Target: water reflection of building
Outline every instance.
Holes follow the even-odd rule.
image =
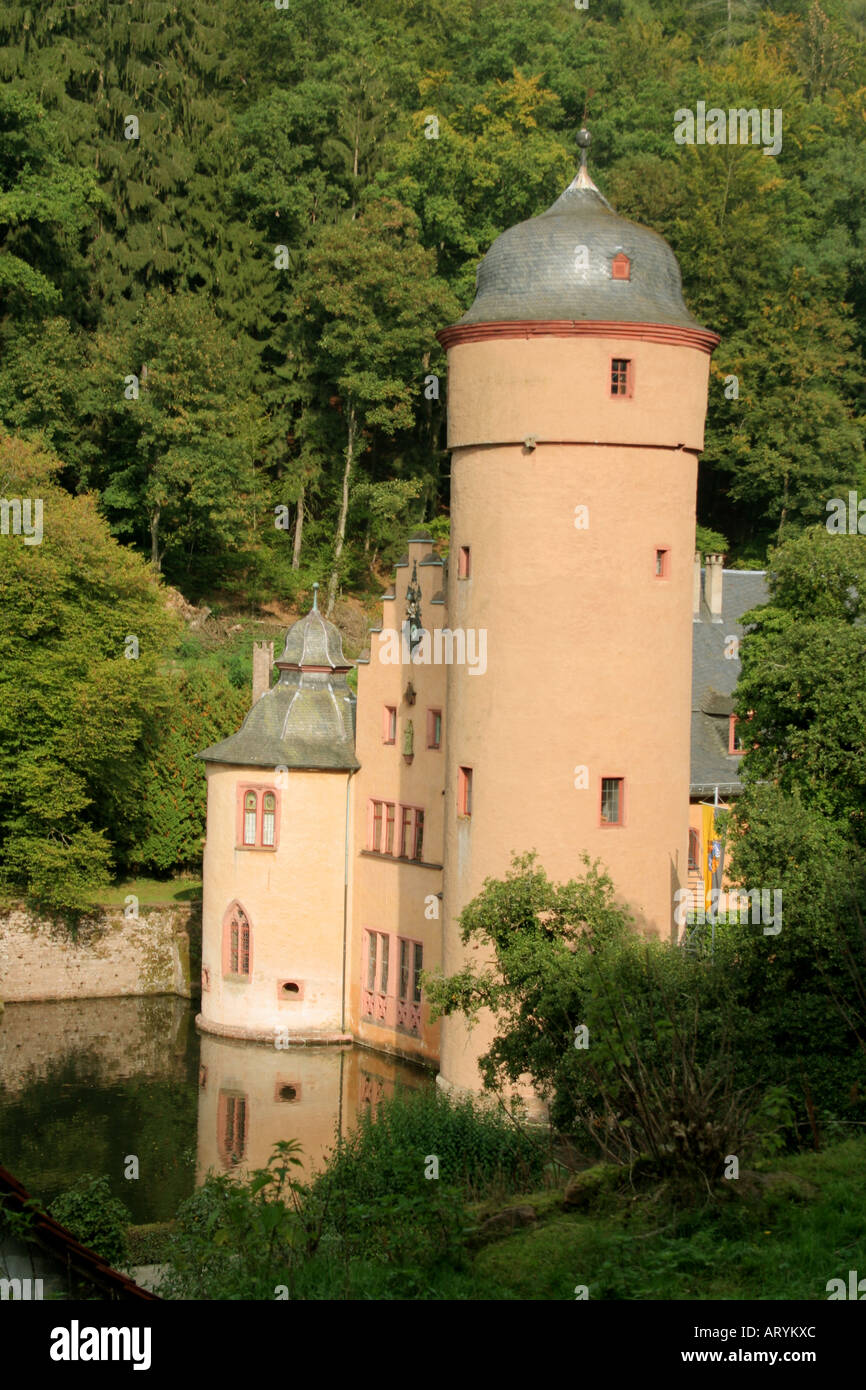
[[[333,1146],[337,1132],[347,1134],[364,1108],[373,1105],[399,1085],[417,1088],[431,1083],[427,1074],[396,1059],[361,1048],[293,1047],[280,1051],[204,1033],[201,1039],[199,1083],[197,1180],[201,1182],[209,1170],[238,1173],[265,1166],[277,1141],[295,1139],[300,1143],[305,1170],[319,1166]]]

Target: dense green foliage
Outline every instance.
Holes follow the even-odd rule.
[[[858,881],[838,876],[842,863],[818,827],[787,817],[784,844],[763,834],[734,863],[746,882],[782,886],[784,913],[781,933],[770,935],[748,923],[719,926],[714,956],[694,956],[660,942],[640,942],[613,901],[613,884],[592,865],[579,880],[553,885],[531,855],[516,859],[505,880],[491,880],[460,917],[463,940],[481,949],[480,961],[449,978],[427,976],[424,987],[435,1014],[462,1012],[472,1019],[484,1008],[496,1014],[496,1036],[479,1063],[488,1088],[507,1087],[527,1072],[540,1092],[551,1099],[554,1123],[622,1160],[650,1153],[658,1165],[713,1178],[726,1152],[759,1152],[772,1131],[787,1123],[787,1137],[820,1142],[825,1126],[861,1122],[866,1112],[866,938],[849,893]],[[790,864],[791,834],[796,841],[799,864]]]
[[[434,333],[472,300],[476,262],[501,230],[546,208],[574,171],[574,134],[588,103],[594,175],[618,210],[662,232],[678,253],[691,310],[723,339],[713,361],[700,519],[728,536],[733,554],[760,560],[768,542],[822,518],[825,498],[866,484],[861,439],[866,284],[862,107],[866,73],[863,6],[842,0],[760,0],[731,7],[674,0],[623,0],[578,11],[566,0],[297,0],[279,11],[270,0],[148,0],[131,11],[119,1],[33,8],[12,0],[0,21],[0,300],[0,419],[15,432],[41,431],[61,456],[66,489],[94,488],[117,536],[149,554],[190,594],[221,585],[236,592],[294,591],[299,573],[357,586],[379,559],[392,560],[406,529],[447,509],[443,358]],[[673,114],[698,103],[782,110],[784,143],[774,158],[749,145],[677,146]],[[130,374],[142,377],[137,400],[123,395]]]
[[[547,1148],[541,1139],[525,1135],[508,1116],[468,1100],[453,1102],[435,1090],[396,1095],[379,1103],[376,1113],[364,1116],[355,1132],[338,1144],[321,1173],[310,1183],[301,1183],[295,1171],[300,1164],[295,1140],[278,1144],[267,1167],[243,1181],[212,1173],[179,1210],[177,1231],[168,1249],[170,1268],[164,1291],[177,1298],[359,1298],[470,1297],[474,1286],[468,1266],[467,1239],[473,1224],[465,1204],[480,1195],[516,1193],[539,1185],[544,1175]],[[437,1174],[429,1163],[434,1157],[440,1160]]]
[[[83,1245],[100,1255],[116,1268],[123,1264],[127,1253],[126,1229],[131,1220],[130,1213],[121,1201],[112,1195],[107,1178],[83,1175],[73,1187],[55,1199],[49,1213]]]
[[[165,656],[180,640],[181,625],[167,609],[165,592],[143,559],[114,541],[90,494],[73,497],[57,482],[58,459],[20,441],[0,438],[0,469],[7,495],[41,505],[42,542],[30,545],[24,533],[0,535],[0,836],[4,886],[25,889],[47,907],[72,913],[86,906],[93,888],[108,882],[111,873],[133,866],[161,870],[198,865],[204,826],[204,770],[194,753],[236,728],[248,701],[224,676],[169,671]],[[31,527],[40,515],[31,507]]]

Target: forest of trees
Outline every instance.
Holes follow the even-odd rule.
[[[722,336],[712,364],[698,515],[735,564],[764,566],[770,546],[797,540],[824,519],[827,499],[866,489],[862,436],[866,342],[866,0],[592,0],[585,10],[565,0],[81,0],[73,5],[8,0],[0,19],[0,496],[42,496],[56,520],[42,547],[0,546],[0,683],[0,829],[5,877],[64,907],[114,869],[194,866],[201,830],[202,776],[193,751],[236,727],[245,705],[239,682],[173,668],[181,627],[166,614],[157,575],[194,601],[219,595],[248,609],[275,597],[290,603],[319,579],[329,593],[371,591],[419,522],[445,536],[448,514],[445,357],[434,335],[472,303],[477,262],[502,230],[547,208],[574,174],[581,121],[592,126],[592,175],[617,210],[665,235],[681,261],[687,303],[699,321]],[[776,158],[748,145],[684,146],[674,142],[675,111],[697,104],[781,109],[784,145]],[[138,633],[141,659],[126,660],[127,634]]]
[[[547,207],[574,173],[576,131],[588,111],[594,177],[618,211],[660,231],[679,255],[689,308],[723,338],[713,363],[698,520],[722,533],[743,563],[761,563],[768,546],[823,518],[825,499],[865,484],[862,441],[865,294],[863,112],[866,89],[865,0],[610,0],[581,9],[560,0],[195,0],[32,5],[11,0],[0,19],[0,418],[8,433],[38,439],[60,457],[64,489],[95,492],[111,529],[191,597],[219,589],[248,599],[306,588],[314,577],[362,585],[376,560],[391,561],[408,527],[448,514],[444,360],[434,334],[472,302],[476,263],[502,229]],[[674,111],[698,102],[783,110],[783,149],[775,159],[750,146],[684,147],[673,142]],[[727,375],[740,381],[736,400],[723,390]],[[438,399],[424,383],[431,374],[442,380]]]

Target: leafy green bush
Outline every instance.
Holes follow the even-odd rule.
[[[83,1175],[74,1186],[56,1198],[49,1208],[50,1214],[84,1246],[100,1255],[116,1268],[125,1263],[127,1256],[127,1228],[131,1221],[131,1214],[123,1203],[111,1193],[108,1178]]]
[[[435,1181],[461,1190],[468,1200],[528,1190],[541,1184],[550,1149],[544,1137],[526,1132],[507,1113],[470,1097],[453,1098],[436,1089],[417,1091],[400,1091],[381,1102],[375,1113],[364,1111],[355,1130],[340,1143],[317,1186],[329,1185],[361,1202],[421,1191],[429,1194]],[[424,1178],[430,1156],[438,1159],[438,1179]]]

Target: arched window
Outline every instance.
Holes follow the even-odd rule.
[[[254,845],[256,841],[257,797],[255,792],[249,791],[244,795],[244,821],[243,844],[248,845]]]
[[[243,979],[249,979],[251,971],[252,941],[251,926],[247,915],[239,903],[233,903],[226,915],[224,922],[223,941],[223,954],[224,974]]]
[[[276,798],[273,792],[266,792],[263,797],[262,844],[266,846],[274,846],[275,840]]]

